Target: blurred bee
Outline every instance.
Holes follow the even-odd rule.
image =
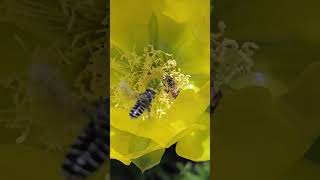
[[[55,102],[59,106],[63,107],[63,109],[69,110],[74,113],[83,113],[89,120],[89,122],[67,153],[61,167],[66,180],[71,180],[84,179],[98,170],[103,164],[109,153],[109,112],[110,102],[109,98],[102,98],[97,102],[92,105],[83,102],[76,98],[66,87],[59,71],[50,64],[42,63],[36,63],[32,65],[28,75],[30,83],[29,93],[32,98],[33,93],[44,92],[50,97],[52,96],[51,100]]]
[[[179,94],[180,90],[177,86],[177,83],[173,77],[167,74],[165,74],[163,79],[163,83],[166,88],[167,93],[169,93],[175,100]]]
[[[139,95],[135,104],[132,108],[129,114],[131,119],[134,119],[140,117],[146,109],[148,111],[148,115],[149,119],[150,117],[151,104],[156,94],[155,90],[154,90],[151,88],[147,88],[145,92],[144,92]]]
[[[109,98],[105,98],[99,102],[93,107],[96,108],[95,113],[90,112],[86,112],[90,119],[90,121],[82,133],[77,139],[77,140],[71,147],[71,148],[65,157],[62,167],[62,170],[66,180],[73,180],[84,179],[95,172],[99,168],[103,165],[103,163],[107,158],[110,151],[109,146],[109,108],[110,104]]]

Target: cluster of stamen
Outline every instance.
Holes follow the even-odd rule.
[[[190,75],[186,75],[180,72],[180,68],[177,68],[177,63],[172,54],[167,53],[163,51],[154,49],[152,45],[145,47],[142,55],[139,55],[134,52],[130,53],[122,53],[120,56],[111,58],[111,69],[114,69],[115,74],[120,81],[120,83],[112,87],[111,88],[111,99],[114,106],[126,109],[130,109],[133,103],[137,100],[139,93],[143,93],[147,88],[151,88],[155,90],[156,94],[152,102],[151,113],[151,117],[162,118],[174,102],[174,98],[169,95],[167,88],[164,84],[164,76],[169,75],[175,80],[177,88],[182,89],[189,84]],[[158,83],[149,83],[151,82],[160,82]]]

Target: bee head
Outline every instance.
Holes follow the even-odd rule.
[[[154,96],[158,91],[153,89],[154,88],[147,88],[146,91],[149,92]]]
[[[162,81],[159,79],[153,79],[149,81],[148,86],[149,89],[153,89],[153,91],[157,91],[161,88],[162,84]]]

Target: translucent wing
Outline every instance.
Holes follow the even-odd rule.
[[[120,92],[126,96],[131,99],[137,99],[139,97],[139,93],[136,92],[129,87],[127,83],[123,80],[119,82],[119,88]]]

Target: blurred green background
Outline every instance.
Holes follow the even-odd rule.
[[[319,6],[320,2],[316,0],[308,0],[304,1],[290,0],[277,1],[273,0],[264,1],[246,0],[240,1],[222,0],[224,1],[213,1],[212,30],[217,32],[217,21],[223,21],[226,25],[226,37],[242,42],[251,41],[261,47],[253,57],[256,71],[264,73],[268,80],[264,87],[248,87],[229,94],[225,94],[215,114],[212,126],[213,137],[212,154],[212,179],[235,180],[271,180],[315,180],[320,178],[320,141],[317,140],[320,133],[320,126],[318,104],[320,98],[319,79],[320,68],[319,63],[320,33],[319,35],[320,25],[318,20],[320,16]]]

